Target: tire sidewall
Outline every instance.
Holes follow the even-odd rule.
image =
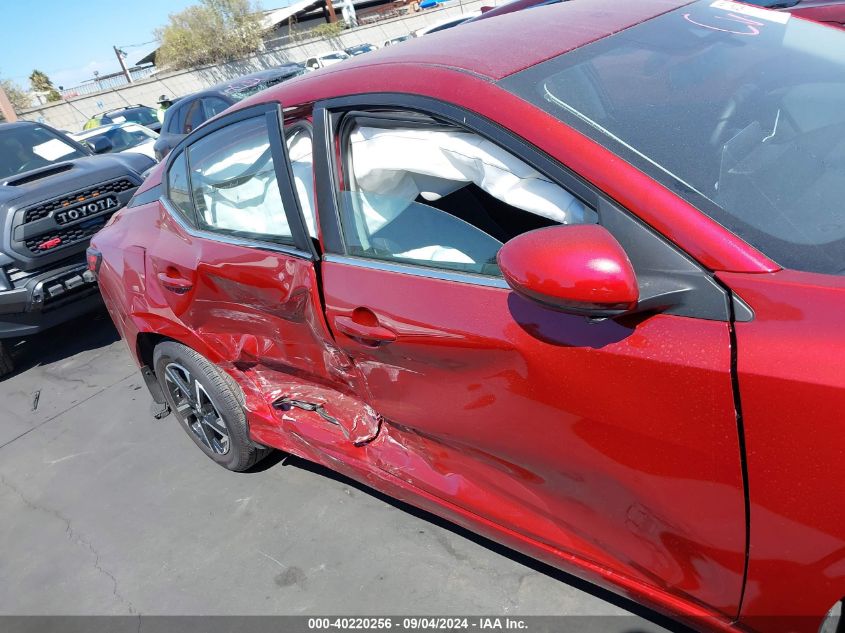
[[[248,437],[246,417],[237,397],[218,370],[208,361],[191,349],[178,343],[167,342],[157,345],[154,354],[155,373],[174,418],[195,444],[211,459],[220,465],[231,470],[242,470],[249,461],[251,452],[255,450]],[[229,450],[224,454],[215,454],[203,444],[176,411],[174,402],[164,378],[165,368],[169,363],[176,363],[187,369],[204,388],[209,398],[223,419],[229,434]]]

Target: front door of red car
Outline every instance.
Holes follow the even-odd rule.
[[[367,100],[329,103],[325,114],[328,147],[340,149],[314,158],[324,182],[343,183],[334,191],[317,191],[325,254],[321,272],[327,319],[338,344],[364,373],[371,405],[385,418],[380,437],[366,448],[368,457],[384,469],[430,493],[597,569],[700,601],[734,616],[741,593],[745,547],[744,496],[732,386],[729,297],[701,268],[596,191],[526,145],[471,114],[441,104],[436,120],[400,110],[367,112]],[[663,309],[616,319],[594,320],[555,311],[516,295],[507,287],[494,262],[498,247],[516,234],[558,222],[600,222],[620,241],[633,262],[644,297]]]

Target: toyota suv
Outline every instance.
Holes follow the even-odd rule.
[[[0,376],[11,373],[13,366],[7,340],[33,334],[73,318],[99,305],[100,300],[93,275],[86,272],[85,250],[92,235],[102,228],[112,214],[126,204],[143,180],[142,173],[156,163],[142,154],[93,155],[111,150],[109,142],[103,138],[91,149],[44,125],[30,122],[0,123],[0,226],[3,230],[0,245]]]

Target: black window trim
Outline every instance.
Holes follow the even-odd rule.
[[[345,115],[354,112],[391,111],[395,118],[397,112],[418,113],[469,131],[497,144],[597,211],[602,225],[614,231],[624,225],[636,230],[624,248],[653,248],[662,244],[667,262],[663,270],[640,275],[641,294],[658,308],[661,296],[672,302],[664,313],[722,321],[746,321],[754,318],[751,310],[694,258],[593,185],[529,142],[491,120],[462,107],[425,96],[388,92],[359,94],[317,101],[313,108],[315,195],[325,260],[359,266],[478,285],[483,276],[451,271],[444,274],[442,270],[408,263],[394,264],[348,255],[342,236],[338,179],[336,144],[342,141],[342,121]],[[645,297],[641,291],[644,285],[659,293],[657,297]],[[678,263],[688,268],[682,275],[675,272]]]
[[[282,140],[283,120],[282,108],[278,102],[268,102],[241,109],[206,123],[179,141],[166,158],[163,173],[161,203],[178,224],[192,236],[219,242],[283,253],[310,260],[318,260],[318,255],[306,227],[295,190],[285,142]],[[265,118],[277,182],[282,202],[291,232],[292,244],[284,244],[278,241],[248,238],[221,231],[198,228],[195,218],[191,221],[178,212],[169,198],[169,175],[171,167],[181,154],[185,152],[189,186],[193,197],[193,188],[190,181],[190,153],[186,150],[196,142],[232,124],[260,117]],[[192,209],[196,208],[192,201]]]

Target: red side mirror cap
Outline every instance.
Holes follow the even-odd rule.
[[[604,227],[592,224],[559,226],[532,231],[521,235],[506,243],[500,250],[497,257],[499,266],[508,285],[518,294],[557,310],[594,317],[614,316],[631,311],[636,307],[639,297],[639,289],[633,266],[621,245]]]

